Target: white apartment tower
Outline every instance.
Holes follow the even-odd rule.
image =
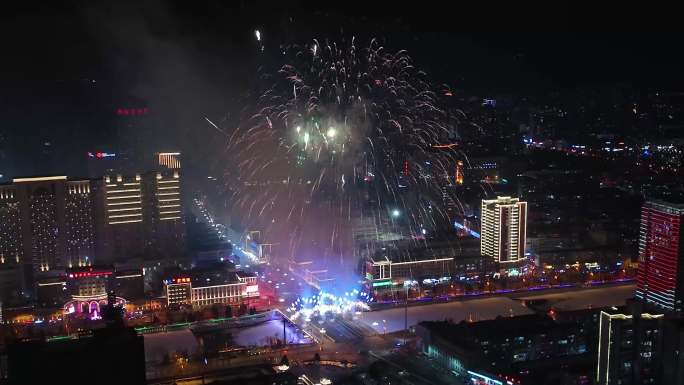
[[[493,258],[498,263],[504,264],[519,262],[525,258],[527,203],[521,201],[517,198],[503,196],[494,199],[482,201],[481,214],[481,254]]]

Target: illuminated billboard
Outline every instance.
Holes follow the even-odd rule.
[[[103,152],[97,151],[99,152],[88,152],[87,154],[89,158],[94,158],[98,159],[111,158],[116,157],[116,154],[114,153]]]

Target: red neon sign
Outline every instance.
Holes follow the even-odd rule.
[[[148,109],[149,108],[146,107],[142,108],[117,108],[115,113],[119,116],[142,116],[147,114],[148,113]]]
[[[112,272],[108,271],[106,272],[91,272],[73,273],[69,274],[69,278],[76,278],[91,277],[104,276],[108,276],[112,274]]]

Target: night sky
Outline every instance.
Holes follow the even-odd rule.
[[[668,10],[633,10],[623,7],[571,7],[565,2],[534,2],[524,5],[501,2],[444,8],[444,2],[413,2],[402,5],[386,2],[338,2],[325,6],[313,1],[266,2],[255,1],[153,2],[136,5],[94,5],[90,2],[27,6],[2,13],[0,26],[3,54],[0,63],[0,129],[14,138],[11,145],[30,155],[37,144],[52,141],[71,167],[81,159],[69,155],[108,141],[113,111],[118,107],[148,106],[155,114],[154,129],[168,133],[159,139],[162,146],[179,147],[186,152],[203,145],[202,137],[214,135],[203,120],[204,116],[229,122],[257,69],[259,57],[253,29],[261,29],[266,49],[275,51],[280,43],[308,42],[313,38],[380,37],[391,50],[406,49],[433,80],[480,95],[504,92],[519,95],[541,95],[550,90],[564,90],[585,86],[610,87],[616,84],[629,84],[637,87],[677,89],[684,87],[681,44],[682,33],[667,31],[673,24],[660,15]],[[16,160],[12,167],[22,172],[40,172]],[[606,32],[610,30],[652,30],[648,33]]]

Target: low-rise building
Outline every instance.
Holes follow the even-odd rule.
[[[210,305],[217,304],[239,305],[245,300],[260,296],[256,276],[250,273],[227,271],[223,269],[200,269],[187,272],[182,276],[173,277],[164,281],[165,291],[167,299],[167,306],[190,305],[195,308],[199,308]]]

